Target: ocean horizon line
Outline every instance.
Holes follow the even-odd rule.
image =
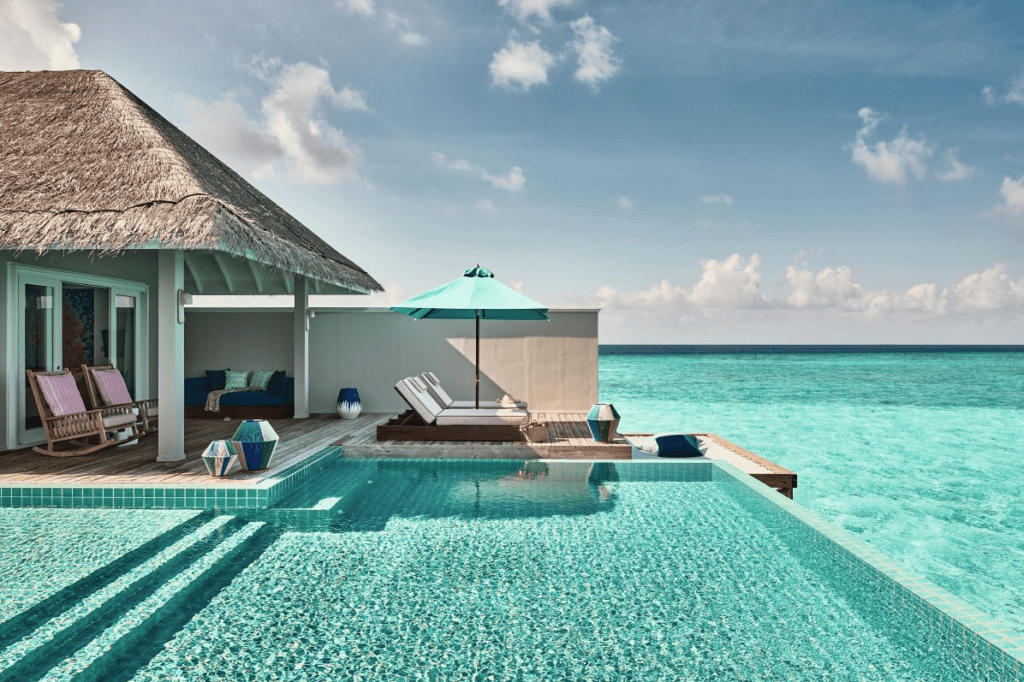
[[[686,354],[747,354],[826,353],[944,353],[999,352],[1024,353],[1024,344],[602,344],[598,343],[599,355]]]

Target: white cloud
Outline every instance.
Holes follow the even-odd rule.
[[[724,260],[707,259],[700,262],[702,272],[700,280],[690,289],[663,280],[649,289],[636,292],[620,292],[609,286],[601,287],[597,292],[597,302],[601,307],[639,311],[649,314],[666,315],[678,317],[686,310],[698,309],[704,312],[757,309],[767,305],[768,301],[760,289],[761,275],[758,270],[761,260],[755,253],[746,261],[738,254],[734,254]]]
[[[522,190],[525,185],[525,177],[521,168],[513,165],[505,175],[494,175],[480,166],[465,159],[449,160],[441,152],[435,152],[430,156],[434,162],[443,167],[464,172],[474,172],[483,180],[490,182],[493,186],[513,192]]]
[[[481,177],[489,182],[496,187],[514,192],[522,190],[525,184],[525,179],[521,167],[513,166],[506,175],[495,175],[485,172],[481,172]]]
[[[521,294],[525,293],[524,292],[524,282],[521,280],[513,280],[509,283],[509,287]]]
[[[1024,212],[1024,175],[1016,181],[1008,177],[1004,177],[1000,192],[1005,202],[1003,210],[1013,214],[1019,214]]]
[[[753,254],[746,263],[738,253],[730,256],[722,261],[711,259],[701,261],[702,276],[689,295],[690,302],[700,308],[719,308],[723,309],[756,308],[766,305],[767,300],[760,289],[761,275],[758,270],[761,261],[757,254]]]
[[[74,45],[81,37],[80,27],[73,23],[61,23],[57,17],[62,5],[55,0],[0,0],[0,70],[16,71],[33,70],[59,70],[80,68]]]
[[[952,291],[958,308],[968,310],[1015,309],[1024,309],[1024,275],[1015,283],[1007,273],[1005,264],[999,263],[982,272],[969,275],[960,280]]]
[[[359,148],[347,140],[342,131],[331,124],[321,112],[321,103],[325,102],[340,110],[369,110],[364,95],[347,86],[337,90],[331,85],[329,72],[324,68],[305,63],[285,65],[276,60],[262,60],[252,70],[274,88],[262,100],[263,123],[249,121],[240,105],[229,97],[208,105],[198,100],[187,101],[185,109],[192,121],[186,127],[200,141],[231,164],[238,164],[240,171],[251,173],[257,178],[278,174],[303,183],[331,183],[343,179],[359,179],[354,168],[361,156]]]
[[[861,298],[863,293],[859,284],[853,281],[853,270],[846,266],[827,268],[817,272],[788,266],[785,273],[785,279],[789,289],[784,301],[792,308],[823,308],[834,307],[849,308],[853,300]]]
[[[1008,92],[1005,98],[1007,102],[1015,103],[1024,106],[1024,71],[1016,76],[1012,82]]]
[[[701,201],[708,204],[718,204],[733,205],[733,198],[727,194],[718,194],[716,195],[701,196]]]
[[[1013,103],[1024,106],[1024,70],[1023,70],[1011,80],[1009,88],[1005,96],[997,94],[996,90],[991,86],[984,86],[981,92],[986,103],[991,106],[1002,103]]]
[[[932,150],[922,139],[914,140],[909,138],[904,127],[899,136],[888,142],[880,141],[869,147],[866,140],[874,131],[882,117],[870,108],[864,107],[857,112],[863,123],[862,128],[858,131],[852,149],[852,161],[863,166],[870,177],[880,182],[902,185],[907,182],[908,172],[918,178],[924,177],[927,169],[925,161],[931,156]]]
[[[625,211],[633,208],[633,202],[628,198],[624,196],[619,196],[616,200],[617,205],[620,209]]]
[[[352,13],[367,16],[372,16],[375,12],[375,5],[374,0],[335,0],[335,6],[346,10]]]
[[[575,35],[571,46],[577,54],[578,67],[574,75],[576,80],[589,85],[596,90],[598,86],[618,73],[621,67],[621,59],[614,54],[612,47],[616,39],[607,28],[597,24],[590,16],[588,15],[569,23]]]
[[[539,42],[520,43],[510,38],[506,47],[494,53],[489,69],[492,80],[492,84],[513,91],[525,92],[535,86],[548,83],[547,72],[555,62],[554,57],[540,46]]]
[[[405,17],[398,15],[391,11],[386,11],[385,16],[389,28],[396,31],[399,35],[399,39],[402,43],[410,46],[419,47],[426,45],[427,41],[423,35],[416,32],[412,29],[411,22]]]
[[[856,279],[854,270],[848,266],[827,267],[817,270],[794,266],[787,266],[780,298],[769,298],[761,289],[760,259],[754,254],[747,262],[737,253],[724,260],[706,260],[701,262],[701,279],[691,289],[665,280],[648,289],[639,291],[619,291],[608,285],[597,290],[594,301],[620,319],[626,314],[682,320],[697,309],[705,315],[744,311],[767,310],[777,314],[787,311],[815,311],[817,315],[837,315],[876,319],[886,316],[934,317],[1024,313],[1024,275],[1015,280],[1009,275],[1005,264],[998,263],[983,271],[967,275],[951,286],[941,287],[935,283],[915,284],[902,293],[865,289]]]
[[[536,16],[545,24],[550,23],[551,19],[550,11],[554,8],[567,6],[573,3],[575,0],[499,0],[499,5],[506,8],[520,20],[524,22],[532,16]]]
[[[216,155],[221,157],[240,173],[257,178],[268,176],[285,153],[278,140],[261,126],[249,120],[241,104],[231,99],[224,99],[208,104],[199,99],[191,98],[185,101],[185,112],[191,122],[187,127],[188,132]]]
[[[489,199],[483,199],[477,201],[475,205],[476,209],[481,212],[486,213],[495,213],[495,207],[493,201]]]
[[[941,181],[957,181],[967,179],[974,176],[976,168],[960,162],[956,157],[956,150],[951,149],[946,151],[945,156],[948,167],[946,171],[937,174],[936,178]]]

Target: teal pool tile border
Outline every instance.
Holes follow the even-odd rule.
[[[264,509],[271,506],[315,476],[341,456],[341,447],[327,447],[321,451],[253,486],[98,486],[76,485],[48,486],[39,485],[7,486],[0,488],[0,507],[110,508],[119,509]]]
[[[816,543],[815,551],[829,551],[845,560],[850,573],[869,572],[881,580],[887,592],[896,593],[911,604],[916,603],[921,618],[953,644],[957,644],[1005,677],[999,679],[1024,680],[1024,636],[922,576],[896,563],[874,548],[848,532],[825,521],[815,514],[725,462],[713,462],[713,481],[728,482],[754,498],[763,501],[788,514],[823,541]],[[646,467],[646,462],[636,462]]]

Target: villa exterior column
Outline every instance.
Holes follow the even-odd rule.
[[[184,432],[184,335],[183,310],[179,309],[179,293],[184,289],[184,255],[182,251],[161,249],[158,254],[157,319],[158,349],[158,396],[160,410],[158,436],[158,452],[157,461],[179,461],[185,459]]]
[[[294,410],[294,419],[309,419],[309,367],[308,363],[309,345],[308,282],[304,276],[296,275],[294,281],[294,373],[295,379]]]

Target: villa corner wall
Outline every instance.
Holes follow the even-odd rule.
[[[392,387],[401,377],[433,370],[456,399],[473,399],[474,324],[472,320],[439,320],[419,321],[378,308],[318,309],[310,324],[310,412],[333,412],[340,387],[358,387],[366,412],[399,412],[406,407]],[[531,411],[584,411],[598,400],[598,310],[550,310],[551,322],[485,321],[481,323],[481,399],[494,399],[506,393],[529,402]],[[201,376],[206,369],[285,369],[293,376],[292,313],[279,310],[189,308],[185,318],[186,376]]]

